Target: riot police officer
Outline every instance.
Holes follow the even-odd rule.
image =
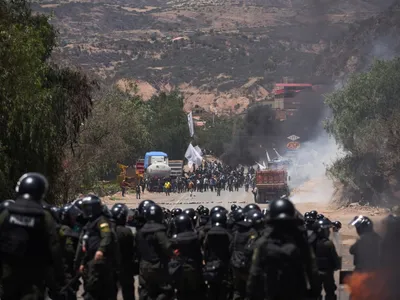
[[[155,202],[151,200],[144,200],[140,202],[138,206],[138,214],[136,220],[136,229],[138,230],[146,223],[146,219],[145,217],[147,208],[154,204],[155,204]]]
[[[381,238],[374,230],[373,226],[373,222],[367,217],[361,215],[355,217],[350,223],[350,225],[355,227],[358,234],[360,238],[349,248],[350,254],[354,255],[354,261],[355,271],[363,272],[374,271],[379,267],[380,249]]]
[[[261,208],[256,204],[252,203],[251,204],[247,204],[243,209],[243,211],[245,214],[252,210],[256,210],[261,212]]]
[[[115,239],[115,232],[112,231],[112,226],[108,218],[103,215],[103,206],[99,197],[95,195],[88,195],[82,199],[82,210],[85,217],[88,221],[83,230],[82,241],[80,242],[81,248],[77,252],[83,252],[83,256],[77,255],[81,258],[79,271],[83,273],[85,295],[84,300],[100,299],[108,300],[115,298],[116,286],[116,281],[114,271],[116,267],[118,245]]]
[[[177,299],[204,299],[204,283],[202,275],[202,257],[200,241],[196,232],[194,231],[192,221],[188,214],[182,214],[175,218],[176,233],[171,240],[174,251],[176,255],[170,263],[170,274],[174,279],[175,287],[177,291]]]
[[[193,227],[195,228],[197,226],[198,218],[194,209],[193,208],[190,208],[186,209],[182,212],[188,215],[192,221]]]
[[[38,173],[27,173],[22,176],[17,183],[16,190],[17,197],[15,203],[11,203],[0,213],[0,246],[1,268],[1,280],[3,291],[1,298],[6,300],[25,299],[44,299],[47,275],[47,271],[51,268],[55,286],[48,286],[52,291],[54,298],[58,298],[61,287],[65,284],[62,261],[62,255],[56,225],[50,213],[44,210],[41,203],[48,190],[48,183],[46,178]]]
[[[269,299],[273,300],[284,299],[302,299],[312,296],[316,297],[318,294],[318,271],[313,253],[302,231],[299,226],[302,222],[299,218],[293,203],[289,200],[285,198],[283,199],[275,200],[270,203],[270,209],[268,223],[271,228],[258,242],[253,254],[253,259],[249,275],[247,286],[247,295],[249,299]]]
[[[116,223],[116,233],[119,245],[120,263],[118,278],[124,300],[135,300],[134,293],[134,271],[133,265],[135,258],[135,243],[133,234],[131,229],[126,226],[129,210],[126,205],[121,203],[117,203],[111,208],[111,212],[112,216]]]
[[[208,285],[208,299],[216,300],[219,299],[227,299],[229,292],[229,270],[230,250],[231,236],[226,228],[227,217],[224,209],[220,212],[218,211],[211,215],[211,228],[206,235],[204,243],[204,258],[205,262],[204,275],[206,281]]]
[[[248,245],[250,240],[254,240],[257,238],[258,234],[257,230],[253,227],[253,220],[251,215],[249,219],[246,215],[246,221],[242,209],[239,209],[234,212],[233,217],[235,223],[231,246],[231,256],[230,263],[232,267],[233,277],[233,299],[245,299],[246,293],[246,284],[251,261],[251,256],[247,252],[246,246]],[[257,212],[255,209],[253,212]]]
[[[77,269],[74,262],[76,252],[78,248],[80,236],[83,226],[82,212],[77,206],[73,204],[69,204],[61,208],[60,213],[60,218],[61,226],[59,232],[61,239],[60,238],[63,252],[64,264],[64,271],[70,288],[67,291],[68,295],[67,299],[72,300],[76,299],[76,292],[78,291],[80,283],[78,279],[74,280],[77,275]],[[73,280],[76,282],[71,282]]]
[[[161,207],[156,204],[152,204],[146,208],[146,222],[142,228],[137,232],[136,239],[139,261],[139,295],[140,299],[169,299],[173,296],[173,292],[168,272],[168,261],[174,254],[169,240],[166,233],[166,228],[163,222],[163,213]]]
[[[315,254],[317,262],[318,269],[320,277],[321,287],[322,292],[322,286],[325,291],[325,300],[336,300],[337,298],[335,292],[337,288],[335,283],[334,274],[335,271],[340,269],[340,259],[333,243],[329,238],[330,234],[330,229],[332,226],[331,222],[326,218],[319,220],[315,223],[314,228],[317,238],[315,244]],[[319,297],[322,299],[322,296]]]

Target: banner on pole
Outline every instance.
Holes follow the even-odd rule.
[[[194,135],[194,131],[193,116],[191,111],[187,116],[189,129],[190,135],[190,137],[193,137]]]

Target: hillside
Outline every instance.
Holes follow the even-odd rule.
[[[344,37],[335,42],[330,49],[325,52],[326,58],[318,68],[318,74],[329,74],[335,76],[339,76],[361,70],[370,65],[374,58],[383,59],[390,59],[400,53],[400,3],[394,0],[394,4],[390,5],[386,10],[377,15],[362,21],[352,24],[349,30]]]
[[[159,89],[181,88],[187,99],[186,109],[197,107],[215,111],[242,111],[252,102],[265,98],[274,81],[280,81],[283,76],[291,76],[297,81],[317,83],[330,82],[332,72],[321,72],[316,75],[315,70],[324,63],[326,56],[330,56],[333,46],[341,47],[336,41],[341,40],[356,22],[369,22],[371,17],[377,16],[389,6],[391,0],[356,1],[342,0],[287,0],[246,0],[172,0],[167,2],[158,0],[127,0],[75,1],[54,0],[37,2],[33,8],[37,11],[53,14],[53,21],[60,33],[59,49],[54,56],[54,60],[76,65],[96,74],[110,84],[116,83],[120,85],[130,79],[139,83],[140,92],[147,98]]]

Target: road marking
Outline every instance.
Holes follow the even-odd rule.
[[[181,195],[176,202],[172,205],[171,210],[177,207],[178,204],[181,203],[181,202],[184,198],[186,196],[185,194],[187,193],[185,193]]]

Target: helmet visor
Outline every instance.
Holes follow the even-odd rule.
[[[356,227],[357,223],[358,224],[363,220],[364,216],[360,215],[359,216],[355,216],[352,221],[351,220],[348,224],[348,228],[350,229],[354,227]]]

